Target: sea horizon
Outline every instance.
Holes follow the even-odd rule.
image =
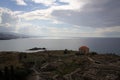
[[[17,39],[5,40],[0,40],[0,51],[16,51],[25,52],[29,49],[31,48],[38,47],[42,48],[44,47],[48,50],[63,50],[65,49],[78,51],[78,48],[81,46],[87,46],[89,47],[91,52],[94,51],[94,52],[103,53],[113,53],[120,54],[120,48],[119,50],[120,44],[120,38],[113,37],[115,38],[107,37],[109,38],[103,37],[75,37],[77,38],[73,37],[75,38],[67,37],[65,38],[61,37],[57,38],[59,37],[36,37],[38,38],[34,37],[36,38],[21,38]]]

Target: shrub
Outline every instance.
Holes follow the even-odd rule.
[[[68,50],[66,48],[64,51],[64,54],[67,54],[68,52]]]
[[[96,52],[90,52],[90,54],[95,55],[99,54]]]

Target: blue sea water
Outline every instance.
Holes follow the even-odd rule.
[[[22,52],[27,50],[28,49],[35,47],[39,47],[43,48],[44,47],[48,49],[49,50],[62,50],[66,49],[73,50],[78,50],[79,47],[84,45],[89,47],[90,49],[90,51],[95,51],[99,53],[113,53],[120,54],[120,38],[70,38],[62,39],[58,38],[60,39],[56,38],[58,39],[53,38],[55,39],[43,38],[27,38],[23,39],[19,39],[5,40],[0,40],[0,51],[22,51]]]

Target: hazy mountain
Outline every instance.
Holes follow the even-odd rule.
[[[0,40],[7,40],[11,39],[24,38],[28,38],[29,36],[21,34],[10,32],[0,32]]]

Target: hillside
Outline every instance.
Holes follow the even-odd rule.
[[[0,32],[0,40],[7,40],[12,39],[23,38],[27,38],[29,36],[25,35],[19,34],[18,33],[6,32]]]
[[[26,69],[28,69],[32,71],[29,75],[30,76],[25,76],[27,77],[25,80],[62,80],[119,80],[120,78],[120,56],[113,54],[94,54],[90,53],[87,55],[76,55],[77,51],[68,51],[67,53],[63,53],[65,52],[61,50],[59,51],[44,51],[32,53],[28,53],[12,52],[1,52],[0,55],[0,69],[3,70],[5,66],[7,66],[14,65],[12,66],[19,68],[15,70],[19,73],[20,72],[16,70],[24,69],[22,70],[26,71]],[[18,80],[17,78],[16,80]]]

